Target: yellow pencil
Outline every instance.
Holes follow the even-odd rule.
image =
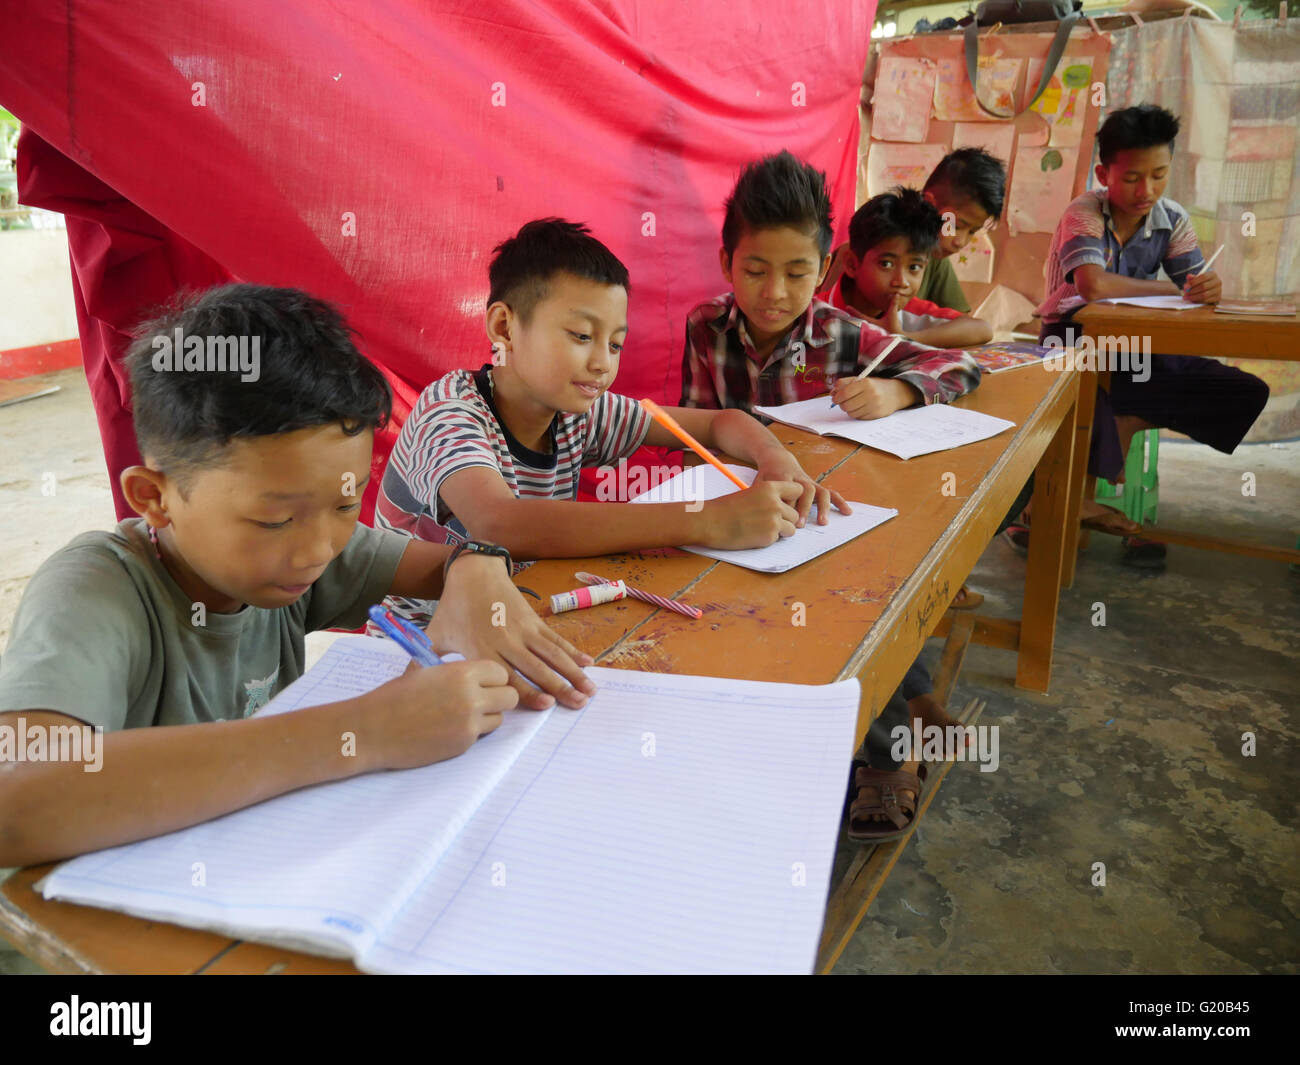
[[[720,471],[743,491],[749,487],[716,458],[659,406],[651,399],[642,399],[639,404],[652,418],[680,440],[700,457]]]

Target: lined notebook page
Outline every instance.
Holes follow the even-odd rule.
[[[714,549],[697,545],[682,545],[682,550],[763,572],[785,572],[857,537],[897,515],[899,511],[850,501],[851,514],[845,515],[832,508],[827,526],[816,525],[818,508],[814,505],[804,528],[796,530],[793,536],[779,539],[768,547],[743,550]],[[702,465],[686,469],[632,500],[636,503],[686,502],[714,499],[739,490],[713,466]],[[756,470],[728,464],[729,468],[747,484],[752,484]]]
[[[375,773],[290,793],[189,829],[80,857],[58,867],[42,884],[45,897],[85,903],[245,937],[339,954],[360,953],[394,914],[542,724],[547,712],[508,711],[502,726],[459,757],[417,769]],[[410,659],[391,642],[360,636],[340,637],[310,671],[276,697],[261,713],[283,712],[355,696],[401,673]],[[358,731],[356,743],[366,743],[364,730]]]
[[[829,395],[780,406],[755,406],[755,413],[807,431],[849,439],[905,459],[953,448],[990,438],[1013,426],[1013,422],[979,412],[944,404],[934,404],[898,411],[883,418],[865,421],[853,418],[832,406]]]
[[[418,892],[362,960],[361,967],[378,972],[644,973],[812,971],[828,890],[859,698],[857,681],[814,687],[592,669],[588,671],[601,689],[583,711],[555,711]]]

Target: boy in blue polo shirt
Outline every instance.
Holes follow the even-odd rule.
[[[1040,308],[1043,321],[1039,341],[1072,345],[1080,331],[1070,319],[1085,302],[1123,296],[1179,295],[1191,302],[1210,304],[1219,301],[1222,285],[1215,273],[1203,271],[1204,260],[1186,209],[1165,195],[1180,120],[1161,107],[1145,104],[1112,113],[1097,133],[1099,160],[1094,176],[1103,187],[1086,192],[1069,205],[1055,231],[1048,258],[1047,298]],[[1108,390],[1098,389],[1088,473],[1114,480],[1120,475],[1133,435],[1140,430],[1168,427],[1230,455],[1265,406],[1269,388],[1260,378],[1212,359],[1153,353],[1148,379],[1137,374],[1113,372]],[[1149,558],[1158,566],[1164,555],[1163,545],[1135,542],[1128,545],[1137,563]],[[1099,505],[1085,500],[1085,506],[1097,511]],[[1170,281],[1157,278],[1162,267]]]

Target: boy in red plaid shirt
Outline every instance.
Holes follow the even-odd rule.
[[[855,375],[894,339],[889,332],[814,297],[829,269],[832,233],[830,204],[823,175],[785,151],[747,165],[727,202],[719,260],[732,291],[698,305],[687,318],[681,406],[714,409],[790,403],[832,391],[836,404],[854,417],[871,420],[920,403],[949,402],[978,386],[981,370],[966,352],[932,348],[906,339],[898,342],[872,376],[858,381]],[[896,763],[890,752],[892,728],[916,718],[941,727],[956,723],[933,698],[929,678],[918,660],[870,729],[862,758],[852,762],[848,809],[848,837],[868,844],[899,837],[909,829],[919,807],[926,770],[915,762]]]
[[[856,374],[892,341],[889,332],[814,297],[830,266],[831,212],[823,175],[785,151],[747,165],[728,200],[719,256],[722,273],[733,290],[696,306],[687,318],[681,406],[711,409],[787,404],[833,391],[836,404],[855,417],[871,420],[920,403],[949,402],[978,386],[981,371],[966,352],[940,349],[905,340],[897,344],[871,377],[857,381]]]

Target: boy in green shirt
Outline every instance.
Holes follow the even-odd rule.
[[[43,563],[26,588],[0,668],[0,866],[33,864],[181,829],[298,788],[380,769],[409,768],[456,756],[499,723],[511,707],[581,706],[595,689],[579,667],[592,661],[547,629],[511,582],[509,554],[483,543],[453,549],[358,525],[360,498],[370,474],[374,431],[391,413],[391,392],[379,371],[358,354],[345,321],[331,307],[296,290],[232,284],[212,289],[145,327],[129,353],[136,434],[146,463],[121,472],[123,494],[140,516],[108,532],[84,533]],[[283,715],[248,716],[303,673],[306,631],[363,624],[367,608],[391,592],[441,601],[427,634],[438,653],[460,652],[468,661],[409,671],[363,696]],[[98,749],[94,761],[50,760],[56,746],[31,740],[75,732]]]
[[[1004,164],[984,149],[969,147],[951,152],[941,160],[925,183],[923,193],[944,218],[939,244],[929,261],[916,297],[968,314],[970,307],[951,263],[951,257],[963,250],[973,237],[1000,218],[1005,199],[1006,173]]]

